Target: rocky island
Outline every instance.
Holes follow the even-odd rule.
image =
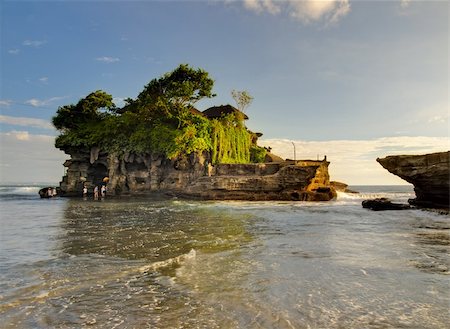
[[[408,201],[413,205],[425,208],[439,208],[448,209],[450,201],[449,191],[450,191],[449,175],[450,171],[449,158],[450,151],[443,152],[421,155],[410,155],[388,156],[384,158],[378,158],[377,160],[385,169],[414,185],[414,190],[417,198]]]
[[[233,92],[238,108],[229,105],[215,106],[201,112],[193,106],[199,99],[213,97],[212,91],[213,81],[205,71],[181,65],[175,70],[149,82],[136,99],[127,99],[124,107],[116,108],[110,95],[102,91],[93,92],[76,104],[60,107],[52,122],[61,133],[56,140],[55,146],[71,156],[63,165],[68,169],[60,185],[60,196],[80,196],[85,186],[91,191],[96,185],[107,184],[109,194],[143,194],[159,192],[193,198],[224,200],[280,200],[325,201],[333,199],[336,193],[329,180],[328,161],[298,160],[284,160],[272,154],[268,150],[257,145],[257,139],[263,134],[251,132],[244,123],[249,118],[242,112],[252,99],[246,92]]]

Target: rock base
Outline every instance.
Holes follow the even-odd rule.
[[[70,153],[71,159],[66,161],[67,173],[60,184],[62,196],[81,196],[84,185],[91,192],[94,186],[103,184],[107,178],[108,195],[133,194],[145,194],[153,192],[158,192],[191,198],[214,200],[262,200],[328,201],[336,197],[336,193],[329,181],[328,166],[330,162],[324,161],[301,160],[294,162],[278,162],[254,164],[221,164],[212,166],[208,160],[209,154],[193,154],[172,160],[153,154],[127,154],[121,155],[109,154],[96,149],[90,151],[80,152],[79,150]]]
[[[376,159],[385,169],[414,185],[414,190],[417,197],[411,202],[414,206],[428,208],[438,208],[449,209],[450,205],[450,151],[421,155],[410,155],[390,156]]]

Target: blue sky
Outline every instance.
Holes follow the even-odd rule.
[[[383,170],[375,161],[376,157],[404,153],[424,153],[449,150],[448,61],[448,1],[303,1],[247,0],[243,1],[47,1],[1,1],[1,78],[0,101],[1,152],[0,167],[1,181],[58,181],[62,173],[62,162],[68,157],[53,147],[54,137],[57,133],[49,123],[58,106],[74,103],[91,92],[100,89],[112,94],[118,104],[126,97],[136,97],[146,83],[184,62],[207,70],[215,81],[215,98],[199,102],[197,107],[202,110],[212,105],[232,103],[231,89],[248,90],[255,100],[247,111],[249,128],[265,133],[260,144],[273,145],[275,151],[289,158],[292,149],[291,140],[298,144],[297,159],[328,155],[332,178],[354,184],[395,184],[401,181]]]

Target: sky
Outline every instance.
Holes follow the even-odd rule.
[[[216,97],[198,102],[196,107],[202,111],[213,105],[234,104],[231,94],[232,89],[247,91],[255,98],[245,113],[250,117],[246,124],[251,130],[264,133],[259,142],[263,146],[271,146],[274,152],[286,158],[294,158],[301,159],[327,158],[330,162],[331,179],[354,185],[377,185],[406,184],[402,180],[383,169],[376,161],[377,157],[400,154],[421,154],[449,150],[448,56],[449,32],[449,1],[367,1],[337,0],[317,1],[301,0],[185,1],[7,1],[1,1],[0,68],[0,183],[59,182],[65,170],[61,164],[70,157],[54,147],[54,140],[58,133],[51,125],[51,119],[59,106],[75,103],[97,89],[111,94],[119,107],[127,97],[135,98],[147,83],[183,63],[206,70],[215,81],[214,90]]]

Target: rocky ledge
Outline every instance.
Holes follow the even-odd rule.
[[[390,156],[376,159],[385,169],[414,185],[414,190],[417,198],[409,200],[410,204],[424,208],[440,208],[449,209],[449,189],[450,191],[449,174],[450,169],[449,162],[449,151],[443,152],[422,155],[410,155]]]
[[[85,185],[91,194],[94,187],[103,184],[107,178],[108,195],[153,193],[160,192],[183,197],[216,200],[288,200],[311,201],[327,201],[336,197],[336,192],[330,184],[328,170],[329,162],[308,160],[274,162],[254,164],[220,164],[211,166],[208,153],[201,155],[195,154],[172,160],[153,154],[139,154],[127,153],[120,156],[103,152],[97,148],[85,151],[75,150],[68,152],[72,157],[63,164],[68,169],[60,185],[61,196],[81,196]]]

